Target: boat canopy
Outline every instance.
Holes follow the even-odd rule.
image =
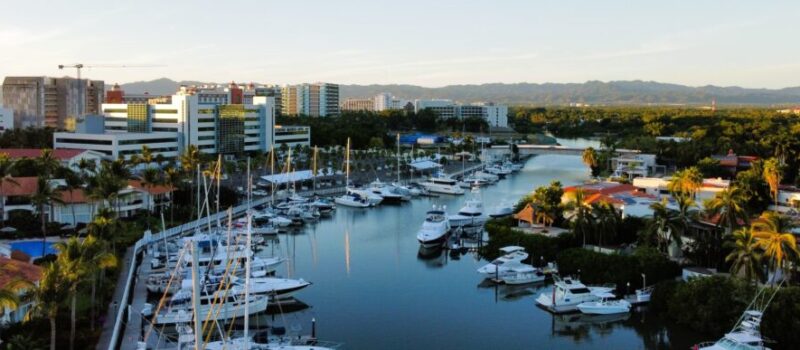
[[[525,249],[524,247],[518,246],[508,246],[498,249],[502,252],[508,254],[508,253],[512,253],[518,251],[524,251]]]
[[[296,171],[285,173],[261,176],[261,180],[278,185],[292,182],[297,181],[303,181],[312,179],[314,177],[311,170],[304,170],[300,171]]]

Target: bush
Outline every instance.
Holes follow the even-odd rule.
[[[698,331],[717,334],[721,334],[733,327],[752,298],[754,290],[742,281],[725,277],[696,278],[686,283],[682,283],[678,285],[673,296],[669,298],[668,315],[675,321]]]
[[[543,257],[545,261],[554,261],[558,252],[562,250],[575,246],[576,242],[571,234],[564,234],[556,238],[553,238],[540,235],[527,235],[515,230],[511,226],[513,218],[505,218],[503,219],[493,219],[486,223],[486,229],[489,234],[489,241],[486,245],[482,247],[480,252],[482,256],[490,260],[499,256],[499,249],[504,246],[517,245],[524,247],[529,254],[531,261],[536,265],[540,265],[539,260]]]
[[[780,290],[775,296],[772,302],[765,313],[762,326],[764,336],[777,342],[769,345],[774,349],[800,349],[800,316],[800,287],[788,287]]]
[[[657,251],[651,248],[641,247],[633,255],[627,256],[616,254],[609,255],[578,248],[569,249],[559,253],[557,261],[561,275],[580,274],[581,281],[590,284],[615,283],[619,292],[626,292],[626,284],[631,283],[631,289],[640,288],[642,280],[641,274],[645,274],[649,284],[653,284],[664,280],[673,279],[680,274],[680,268],[676,263],[669,260]]]

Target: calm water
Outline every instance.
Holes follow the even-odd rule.
[[[292,258],[284,274],[313,281],[314,285],[297,294],[297,298],[310,305],[307,309],[275,316],[275,321],[310,331],[310,318],[318,320],[318,336],[323,339],[344,342],[346,349],[532,349],[578,348],[583,349],[646,349],[671,347],[686,349],[697,337],[664,325],[644,311],[621,317],[589,317],[576,314],[556,317],[534,306],[534,298],[549,287],[542,285],[496,287],[483,281],[474,270],[486,263],[473,253],[453,258],[447,252],[430,254],[421,251],[415,237],[427,210],[433,205],[446,205],[450,212],[457,211],[467,196],[444,196],[437,198],[422,198],[397,206],[385,206],[369,209],[339,208],[332,218],[325,219],[294,234],[282,235],[279,250]],[[557,179],[565,185],[574,184],[586,179],[589,174],[578,156],[539,156],[529,160],[522,171],[483,190],[484,203],[488,209],[503,201],[512,203],[536,187]],[[587,141],[561,142],[566,145],[585,145]]]

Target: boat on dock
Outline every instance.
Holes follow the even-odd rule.
[[[626,300],[622,299],[614,299],[615,295],[611,293],[601,293],[597,295],[601,300],[584,302],[577,305],[579,311],[586,314],[596,314],[600,315],[626,313],[630,312],[632,304]]]
[[[483,202],[480,197],[480,189],[476,186],[472,188],[473,197],[467,200],[462,208],[458,212],[457,214],[449,216],[450,226],[455,228],[458,227],[479,227],[484,225],[489,217],[484,212]]]
[[[427,247],[440,246],[444,243],[451,228],[445,212],[446,207],[437,208],[435,205],[431,210],[426,213],[426,218],[417,234],[417,239],[421,245]]]
[[[610,293],[616,288],[613,286],[586,286],[578,280],[570,277],[560,278],[554,274],[554,284],[552,292],[540,294],[536,301],[537,305],[544,308],[549,311],[555,313],[572,312],[578,310],[576,305],[586,302],[592,302],[601,300],[600,294]]]
[[[486,278],[498,278],[498,276],[509,272],[511,268],[519,264],[524,260],[530,257],[523,247],[517,246],[508,246],[500,248],[500,250],[503,255],[495,259],[491,262],[479,268],[477,272],[481,274]]]
[[[431,177],[426,181],[419,184],[429,192],[434,193],[460,195],[465,193],[464,189],[458,186],[458,182],[454,179],[447,177]]]

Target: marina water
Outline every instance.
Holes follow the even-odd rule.
[[[453,257],[446,251],[421,251],[415,236],[427,212],[433,205],[446,205],[448,212],[455,213],[470,195],[461,196],[441,196],[437,198],[420,198],[395,206],[385,205],[368,209],[339,207],[332,216],[293,233],[280,235],[280,242],[273,249],[289,257],[288,263],[279,273],[315,283],[295,296],[308,305],[307,309],[270,316],[265,322],[280,323],[309,332],[312,317],[317,320],[317,335],[320,339],[339,341],[348,349],[650,349],[686,348],[703,337],[664,322],[643,310],[622,316],[553,315],[535,306],[534,299],[538,294],[549,290],[549,285],[496,286],[482,280],[475,270],[486,262],[473,253]],[[481,190],[486,211],[503,202],[512,204],[537,187],[558,179],[565,186],[583,182],[590,175],[579,156],[543,155],[528,159],[523,170]],[[585,140],[558,140],[562,145],[599,147],[596,142]]]

